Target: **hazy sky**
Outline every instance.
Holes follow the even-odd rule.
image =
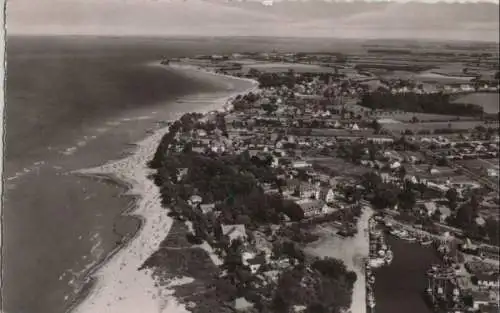
[[[431,4],[377,1],[349,3],[338,3],[334,1],[312,0],[307,1],[263,0],[259,1],[189,0],[9,0],[7,7],[7,30],[11,33],[50,34],[163,35],[202,35],[301,36],[355,38],[414,38],[480,40],[498,41],[499,31],[498,0],[490,0],[494,3],[484,3],[474,4],[469,0],[467,4]]]

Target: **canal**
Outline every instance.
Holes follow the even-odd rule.
[[[432,311],[427,305],[424,299],[423,294],[427,286],[426,272],[432,264],[440,264],[441,261],[434,247],[424,247],[417,243],[410,243],[392,236],[387,235],[386,239],[387,243],[391,248],[394,254],[394,258],[390,266],[385,266],[375,270],[375,294],[376,306],[374,312],[379,313],[432,313]]]

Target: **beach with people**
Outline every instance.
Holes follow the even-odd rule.
[[[123,243],[121,247],[100,264],[95,267],[88,275],[86,283],[92,284],[90,288],[82,301],[78,301],[74,313],[97,312],[101,308],[106,307],[108,312],[132,313],[137,311],[179,313],[189,312],[172,296],[170,288],[191,282],[193,278],[185,277],[159,283],[150,270],[139,270],[145,261],[159,248],[160,244],[168,235],[173,222],[172,218],[168,216],[168,210],[162,207],[159,190],[150,177],[151,171],[148,167],[148,163],[152,158],[163,135],[169,131],[167,127],[157,131],[142,141],[136,144],[136,149],[131,155],[124,159],[111,162],[95,168],[75,171],[80,175],[99,176],[103,175],[126,183],[128,187],[127,195],[135,196],[138,200],[134,209],[123,214],[136,216],[141,220],[141,226],[137,233]],[[199,107],[195,112],[202,113],[207,113],[211,111],[223,110],[229,99],[237,95],[255,89],[256,83],[251,80],[231,77],[237,87],[222,98],[218,92],[210,104]],[[187,65],[178,65],[172,67],[203,79],[220,79],[227,80],[227,76],[212,73]],[[178,116],[189,112],[178,112]],[[153,63],[148,65],[164,66]]]

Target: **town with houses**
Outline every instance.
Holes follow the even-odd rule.
[[[258,84],[251,91],[232,97],[223,110],[202,114],[190,113],[169,124],[170,129],[163,139],[150,166],[154,171],[153,178],[160,189],[164,205],[171,208],[176,221],[172,234],[187,234],[166,240],[170,245],[203,247],[217,267],[192,269],[193,260],[182,261],[192,277],[195,270],[201,285],[175,291],[193,312],[298,312],[306,313],[337,312],[386,312],[378,283],[379,279],[405,280],[389,271],[408,251],[420,249],[430,256],[416,264],[432,260],[418,276],[424,281],[417,291],[431,313],[499,312],[499,176],[498,54],[421,52],[371,48],[363,55],[332,53],[246,53],[163,60],[164,66],[192,66],[221,74],[255,80]],[[326,236],[366,247],[361,265],[351,269],[334,250],[325,258],[310,255],[307,247],[325,236],[324,228],[330,229]],[[143,266],[159,268],[174,261],[164,255],[155,255]],[[494,110],[483,108],[480,101],[497,102]],[[202,259],[189,253],[182,258]]]

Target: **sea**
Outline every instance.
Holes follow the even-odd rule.
[[[199,39],[134,38],[107,37],[8,37],[7,44],[6,121],[4,172],[2,269],[2,313],[53,313],[66,312],[84,286],[85,273],[98,263],[127,236],[137,231],[140,221],[120,214],[134,206],[134,199],[125,195],[126,187],[118,182],[75,175],[73,171],[98,166],[109,161],[122,158],[135,149],[133,144],[164,125],[165,121],[177,118],[181,113],[194,111],[212,103],[216,97],[248,88],[231,79],[217,78],[212,75],[189,75],[179,70],[157,66],[162,57],[180,57],[206,53],[224,52],[222,47],[232,49],[231,45],[220,45]],[[246,48],[242,42],[239,47]]]

